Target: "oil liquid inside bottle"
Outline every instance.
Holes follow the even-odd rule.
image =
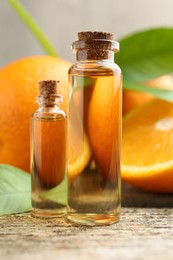
[[[103,68],[98,70],[95,68],[88,66],[85,70],[79,69],[72,69],[70,77],[70,82],[74,89],[72,97],[78,111],[82,124],[82,135],[83,145],[79,154],[79,158],[85,162],[83,170],[74,176],[69,176],[68,205],[68,219],[74,223],[88,225],[102,225],[114,223],[119,220],[121,201],[121,191],[120,164],[121,130],[121,75],[118,70],[114,69]],[[84,148],[84,136],[86,136],[90,147],[90,157],[88,161],[82,155]],[[80,102],[75,102],[80,98]]]
[[[65,114],[61,113],[56,114],[54,113],[39,113],[35,112],[32,117],[31,148],[31,160],[32,182],[32,215],[40,217],[53,217],[57,216],[61,217],[66,213],[67,193],[67,125],[67,119]]]

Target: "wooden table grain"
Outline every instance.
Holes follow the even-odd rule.
[[[30,217],[30,213],[5,216],[0,217],[0,260],[27,260],[31,259],[36,260],[48,259],[53,260],[64,260],[68,259],[73,260],[92,260],[113,259],[123,260],[127,259],[140,260],[144,259],[151,260],[173,260],[173,194],[169,194],[165,195],[148,193],[140,191],[128,185],[123,185],[122,211],[121,222],[110,226],[96,227],[77,227],[65,222],[63,219],[38,219]]]

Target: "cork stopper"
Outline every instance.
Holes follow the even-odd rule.
[[[40,95],[45,97],[49,97],[48,96],[57,94],[57,89],[59,81],[53,80],[43,80],[45,81],[40,81],[39,84]]]
[[[109,59],[113,60],[114,56],[114,52],[118,52],[119,50],[119,43],[113,40],[113,33],[102,32],[92,31],[87,31],[85,32],[79,32],[78,35],[78,41],[75,41],[72,45],[72,49],[75,53],[76,51],[77,60],[98,60]]]
[[[113,40],[113,33],[102,32],[92,31],[88,31],[84,32],[79,32],[78,35],[78,39],[81,40],[85,40],[98,39],[102,39]]]
[[[59,81],[55,80],[43,80],[45,81],[40,81],[39,84],[40,95],[37,97],[36,101],[41,104],[43,104],[48,107],[49,106],[53,106],[58,103],[61,103],[62,101],[62,96],[57,94],[57,90]]]

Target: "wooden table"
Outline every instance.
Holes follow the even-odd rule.
[[[73,226],[62,219],[48,219],[50,220],[32,218],[29,213],[0,217],[0,260],[30,260],[28,259],[37,260],[47,259],[50,260],[63,260],[67,259],[74,260],[78,259],[89,260],[113,259],[124,260],[128,259],[163,260],[173,260],[173,194],[165,195],[146,193],[138,190],[127,185],[123,185],[122,216],[120,222],[111,226],[97,227],[81,227]]]

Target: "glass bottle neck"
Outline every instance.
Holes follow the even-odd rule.
[[[114,52],[110,50],[101,50],[95,49],[97,50],[85,49],[81,49],[83,50],[78,50],[76,53],[76,58],[77,62],[89,62],[104,61],[102,60],[107,61],[112,61],[113,63],[114,59]]]
[[[48,111],[56,110],[60,110],[59,104],[58,106],[57,104],[53,106],[48,106],[44,104],[39,104],[38,110],[43,111],[50,112]]]
[[[57,95],[51,95],[49,96],[38,96],[36,100],[36,102],[37,102],[39,106],[39,110],[44,111],[42,110],[49,112],[47,111],[56,110],[60,110],[59,105],[62,101],[62,97]]]

